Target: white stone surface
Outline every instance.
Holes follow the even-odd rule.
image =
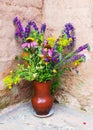
[[[24,104],[22,103],[12,106],[8,107],[8,108],[1,111],[0,116],[0,129],[5,130],[21,130],[19,129],[26,130],[92,130],[93,128],[93,115],[91,115],[87,113],[81,111],[77,111],[66,107],[62,105],[56,104],[55,103],[53,107],[54,111],[54,114],[52,116],[45,118],[41,118],[35,117],[32,113],[33,110],[31,105],[29,102]]]

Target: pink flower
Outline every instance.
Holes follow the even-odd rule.
[[[32,42],[30,43],[31,47],[34,47],[38,45],[36,42]]]
[[[24,43],[22,44],[22,48],[28,47],[28,48],[37,46],[37,43],[35,42],[31,42],[29,43]]]
[[[46,55],[47,55],[47,49],[45,47],[43,50],[43,54]]]
[[[24,43],[20,46],[23,48],[25,48],[28,44],[29,43]]]
[[[51,58],[52,57],[54,53],[54,49],[52,48],[48,50],[48,54]]]
[[[30,43],[27,43],[28,48],[30,48]]]
[[[43,46],[45,46],[49,43],[45,40],[43,44],[45,45]]]

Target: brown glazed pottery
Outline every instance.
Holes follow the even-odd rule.
[[[50,93],[50,87],[51,81],[40,82],[34,81],[34,97],[33,95],[31,102],[32,100],[32,105],[36,113],[36,114],[41,115],[47,115],[49,112],[53,104],[53,98]]]

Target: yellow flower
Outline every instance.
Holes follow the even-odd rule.
[[[30,64],[27,63],[27,67],[30,68]]]
[[[12,86],[8,86],[9,89],[12,89]]]
[[[53,73],[57,73],[58,72],[54,69],[53,68]]]
[[[28,55],[28,52],[23,52],[22,55],[22,57],[28,57],[29,53]]]
[[[48,43],[51,47],[52,46],[54,45],[56,41],[56,37],[52,36],[54,37],[51,37],[47,38]]]
[[[48,65],[48,62],[45,62],[46,65]]]
[[[69,38],[69,42],[72,42],[72,38]]]
[[[20,64],[16,64],[19,66],[20,66]]]
[[[76,66],[79,64],[76,62],[73,64]]]
[[[17,83],[18,82],[14,82],[15,86]]]
[[[64,41],[62,44],[62,46],[67,46],[68,45],[67,41]]]
[[[74,65],[77,66],[81,63],[77,60],[78,61],[73,62]]]
[[[70,41],[64,38],[61,38],[58,43],[63,46],[65,46],[69,45],[70,42],[68,42]]]

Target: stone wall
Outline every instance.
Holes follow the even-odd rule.
[[[73,71],[73,73],[63,75],[62,80],[62,85],[61,87],[55,96],[57,100],[61,103],[63,103],[70,106],[70,107],[82,109],[88,111],[93,111],[93,90],[92,86],[93,82],[93,68],[92,70],[93,62],[93,43],[92,45],[93,37],[93,8],[92,10],[93,4],[93,0],[76,0],[78,1],[72,0],[25,0],[0,0],[0,38],[1,42],[0,47],[0,108],[2,108],[10,104],[18,102],[31,96],[31,91],[29,91],[29,89],[31,90],[31,87],[24,87],[22,82],[19,88],[18,86],[14,87],[12,91],[11,92],[3,85],[3,81],[2,80],[7,73],[16,65],[14,61],[15,56],[19,53],[20,53],[20,45],[17,44],[14,38],[14,33],[15,29],[13,25],[12,21],[15,16],[18,16],[22,22],[24,26],[28,20],[35,20],[40,27],[41,22],[42,23],[46,23],[47,25],[46,37],[53,34],[57,36],[60,32],[64,26],[65,23],[71,22],[74,26],[76,30],[76,36],[77,40],[76,47],[88,42],[90,44],[91,50],[90,52],[84,51],[86,55],[86,63],[82,63],[78,69],[80,74],[76,75]],[[28,84],[24,86],[29,86],[29,82],[28,85]]]
[[[69,22],[73,24],[76,30],[75,29],[76,35],[76,47],[77,47],[84,44],[85,43],[89,43],[91,48],[91,50],[90,52],[84,51],[84,52],[86,56],[86,63],[81,64],[79,68],[78,67],[79,73],[77,76],[75,73],[67,74],[62,76],[62,84],[61,88],[57,93],[55,96],[60,103],[63,103],[71,107],[76,108],[82,109],[88,111],[93,111],[93,71],[92,67],[93,65],[93,7],[93,0],[69,0],[46,0],[44,1],[43,12],[43,23],[44,21],[47,25],[47,29],[48,35],[54,34],[57,36],[61,31],[65,24]]]
[[[42,0],[6,0],[0,0],[0,44],[1,42],[0,47],[0,108],[6,107],[7,105],[18,102],[30,97],[31,95],[31,88],[28,84],[30,83],[24,85],[20,85],[20,87],[17,86],[12,89],[12,91],[9,91],[3,84],[3,80],[4,76],[8,74],[12,68],[16,65],[14,61],[15,57],[15,56],[19,54],[21,49],[20,47],[15,40],[14,36],[15,28],[13,24],[13,20],[17,15],[23,24],[24,27],[30,19],[31,20],[35,21],[38,25],[39,26],[41,25],[42,15]]]

